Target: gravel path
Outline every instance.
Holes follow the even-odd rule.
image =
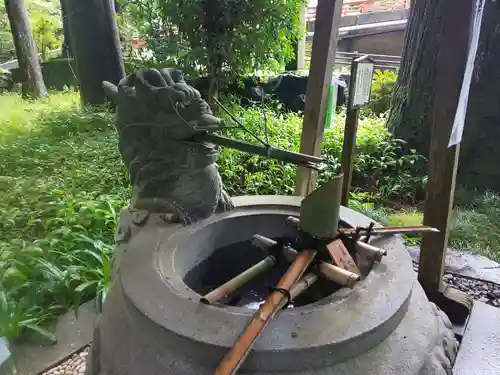
[[[70,358],[59,365],[43,373],[42,375],[84,375],[86,367],[86,360],[89,348],[89,346],[82,351],[78,353],[73,354]]]
[[[478,301],[483,302],[496,307],[500,307],[500,286],[496,284],[491,283],[478,280],[469,279],[467,278],[449,274],[445,274],[444,281],[451,286],[466,293]]]

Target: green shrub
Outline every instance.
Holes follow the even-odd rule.
[[[45,84],[50,89],[62,90],[73,87],[74,88],[79,86],[76,64],[73,59],[63,58],[57,58],[55,59],[49,60],[42,63],[42,72]]]
[[[354,161],[353,186],[364,191],[371,193],[372,200],[395,199],[409,201],[415,200],[417,196],[422,194],[425,181],[422,170],[425,159],[414,152],[398,158],[397,154],[401,147],[402,141],[395,140],[385,127],[383,118],[361,117],[358,131],[356,155]],[[229,149],[222,149],[219,163],[222,177],[230,192],[235,195],[246,194],[290,194],[294,192],[295,167],[281,162],[243,153]],[[269,141],[271,145],[293,151],[299,151],[302,117],[292,113],[283,114],[267,107],[267,122]],[[340,113],[335,116],[335,125],[325,133],[323,145],[323,155],[327,161],[326,169],[319,174],[318,180],[320,184],[340,172],[340,161],[342,149],[345,115]],[[259,107],[245,109],[234,105],[230,110],[253,133],[265,138],[263,113]],[[256,142],[249,134],[238,128],[226,129],[226,134],[239,139]]]
[[[59,3],[54,1],[29,1],[27,5],[30,18],[30,22],[35,42],[37,47],[37,51],[41,54],[43,60],[48,59],[50,51],[52,51],[61,48],[63,36],[61,15]]]
[[[398,75],[396,71],[390,70],[381,71],[377,69],[374,73],[374,81],[372,85],[371,100],[370,104],[366,108],[374,114],[378,116],[386,112],[390,109],[393,91],[395,87]]]
[[[221,84],[228,79],[232,79],[256,70],[281,70],[288,61],[294,57],[293,45],[300,33],[300,11],[307,3],[303,0],[262,0],[258,1],[238,0],[227,1],[219,0],[188,0],[182,1],[164,0],[153,2],[145,0],[127,0],[123,5],[123,12],[128,15],[129,21],[138,33],[147,39],[149,50],[153,53],[149,60],[160,61],[168,61],[182,70],[185,74],[207,76]]]
[[[76,65],[73,59],[63,58],[57,58],[46,61],[41,64],[43,78],[47,88],[61,91],[70,88],[75,88],[79,86],[79,82],[77,72]],[[22,82],[19,67],[11,70],[13,80],[16,82]]]

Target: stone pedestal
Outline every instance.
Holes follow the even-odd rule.
[[[188,227],[166,223],[162,215],[124,212],[120,220],[114,285],[106,301],[95,331],[87,375],[188,375],[213,375],[215,368],[251,319],[253,311],[247,308],[227,305],[213,306],[201,304],[194,283],[185,276],[219,248],[250,239],[255,233],[274,238],[291,235],[292,229],[285,225],[285,217],[299,213],[301,199],[297,197],[256,197],[234,198],[235,210],[217,215]],[[439,375],[449,374],[458,348],[449,321],[426,297],[416,280],[411,261],[399,237],[394,236],[377,241],[377,246],[387,248],[388,254],[381,263],[375,263],[367,276],[352,289],[340,289],[328,296],[312,303],[280,312],[259,337],[252,352],[241,369],[241,374],[262,375],[298,374],[305,375],[366,375]],[[351,210],[342,207],[339,218],[352,224],[366,226],[371,220]]]

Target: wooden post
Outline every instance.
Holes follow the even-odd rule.
[[[341,200],[341,205],[348,207],[350,188],[352,179],[353,163],[353,159],[355,154],[356,142],[356,136],[359,118],[359,108],[353,108],[351,102],[352,104],[351,94],[350,97],[346,112],[346,117],[344,134],[343,147],[341,157],[341,168],[344,176],[343,179],[342,195]],[[357,57],[357,53],[355,53],[351,67],[351,78],[349,84],[348,92],[353,93],[354,89],[356,65],[355,60]]]
[[[431,137],[429,159],[427,191],[424,214],[424,224],[439,229],[440,233],[424,233],[422,242],[418,278],[428,295],[442,289],[442,281],[446,249],[448,241],[448,226],[450,214],[452,209],[459,152],[459,146],[448,147],[464,73],[468,53],[471,16],[475,1],[469,0],[442,0],[443,4],[442,32],[439,52],[436,57],[436,82],[434,86],[436,91],[435,98],[432,109]]]
[[[374,66],[373,60],[367,55],[358,58],[358,52],[355,52],[351,66],[351,75],[349,85],[349,99],[347,107],[343,147],[341,159],[342,173],[344,174],[341,201],[341,205],[348,206],[352,176],[353,168],[353,163],[356,147],[356,136],[359,118],[360,108],[369,103],[371,95],[371,89]]]
[[[307,86],[303,125],[300,148],[300,152],[316,156],[320,154],[328,102],[329,91],[334,67],[334,63],[342,5],[342,0],[318,0],[317,11],[311,56],[311,62]],[[307,195],[315,188],[316,176],[309,168],[298,167],[295,194],[301,196]]]
[[[341,166],[344,177],[342,190],[341,205],[348,207],[353,168],[353,160],[355,155],[356,143],[356,136],[359,118],[359,108],[347,110],[344,135],[343,149],[341,159]]]

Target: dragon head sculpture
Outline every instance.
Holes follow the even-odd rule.
[[[132,188],[132,208],[153,213],[169,213],[174,221],[189,224],[208,217],[217,212],[222,212],[232,208],[232,203],[223,186],[216,163],[218,155],[216,147],[213,143],[197,140],[195,136],[201,132],[213,132],[219,128],[221,120],[213,115],[209,106],[201,97],[199,92],[185,82],[180,71],[173,69],[143,69],[122,79],[117,86],[107,82],[102,83],[106,93],[117,106],[116,128],[119,139],[119,147],[124,163],[128,169]]]

